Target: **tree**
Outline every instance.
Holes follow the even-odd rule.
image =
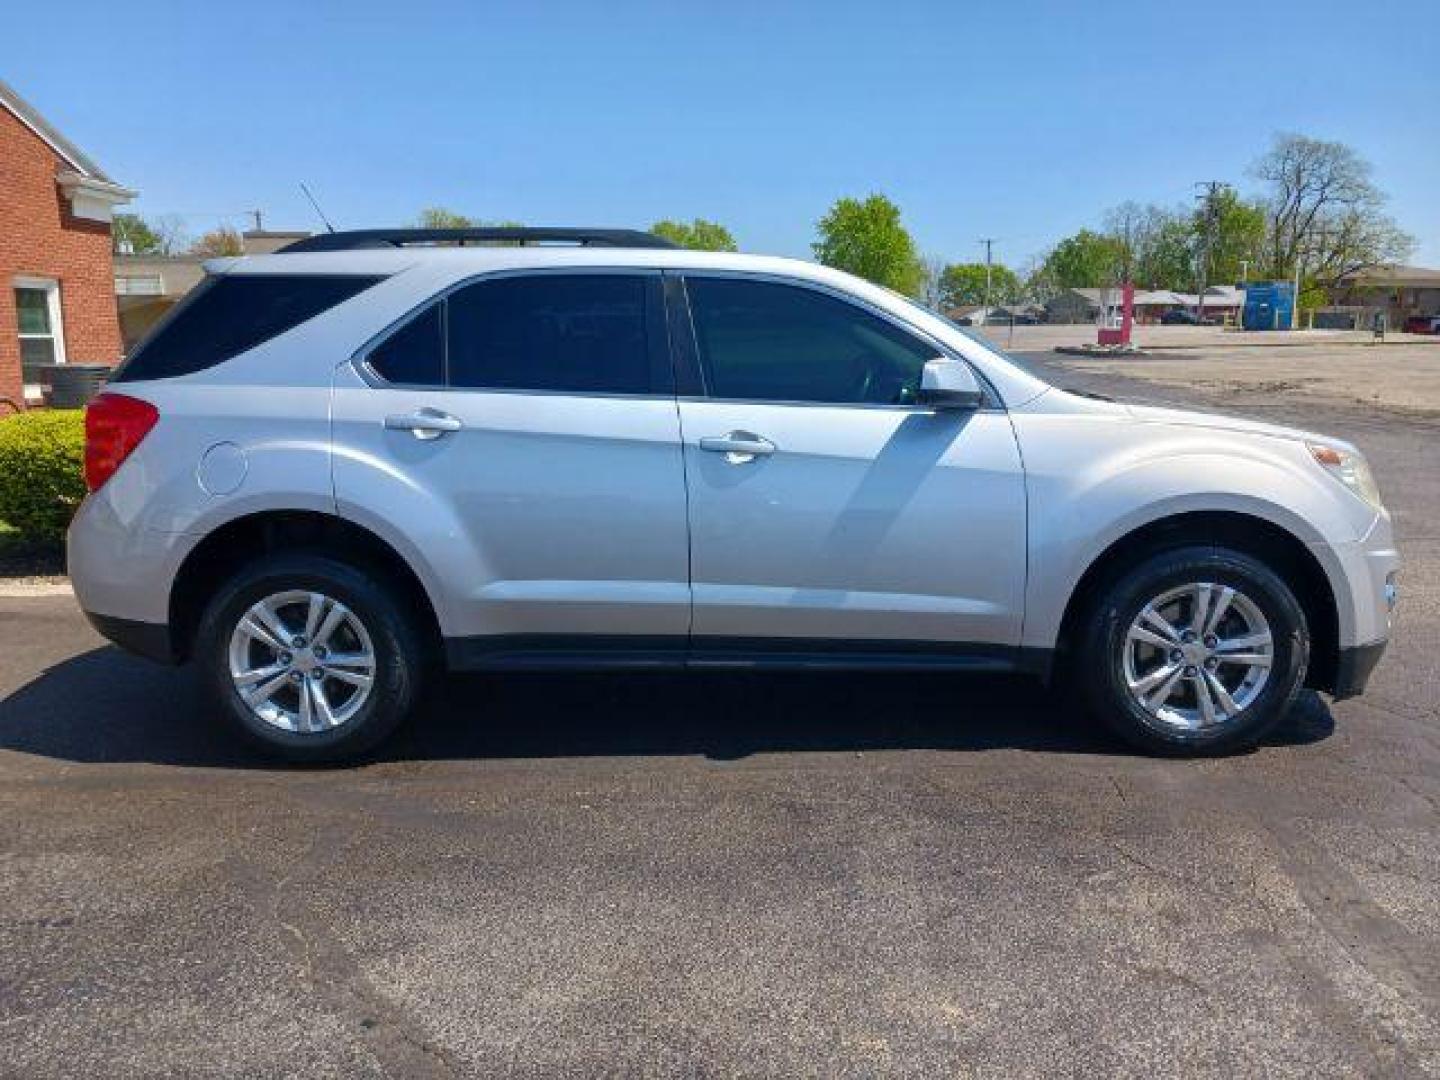
[[[1105,216],[1103,237],[1113,242],[1115,263],[1112,280],[1092,281],[1092,286],[1131,281],[1142,287],[1193,291],[1195,280],[1195,256],[1197,248],[1196,216],[1184,208],[1172,210],[1153,204],[1143,205],[1130,201],[1112,208]]]
[[[416,222],[416,227],[427,229],[505,228],[515,228],[524,227],[521,222],[511,220],[489,221],[468,216],[444,207],[423,208]],[[522,245],[522,241],[494,241],[485,243],[489,246],[509,247]]]
[[[1346,274],[1379,263],[1406,259],[1415,243],[1383,210],[1386,197],[1371,181],[1371,166],[1348,145],[1286,132],[1275,136],[1271,149],[1253,164],[1252,173],[1266,185],[1264,200],[1267,229],[1264,270],[1270,277],[1289,278],[1302,263],[1323,282],[1329,285]]]
[[[1134,281],[1144,287],[1182,291],[1194,291],[1195,275],[1196,236],[1193,220],[1181,211],[1160,211],[1137,265]]]
[[[907,296],[917,296],[922,283],[923,268],[912,238],[901,222],[899,207],[883,195],[873,194],[863,200],[848,197],[837,200],[817,225],[819,236],[812,249],[818,261],[825,265],[847,271]]]
[[[1212,283],[1235,283],[1259,269],[1264,254],[1266,235],[1266,214],[1263,203],[1245,200],[1232,189],[1227,187],[1220,190],[1209,200],[1208,213],[1204,207],[1195,212],[1194,229],[1202,237],[1208,238],[1208,281]]]
[[[480,222],[467,216],[443,207],[434,206],[423,209],[420,214],[417,223],[418,227],[429,229],[465,228],[478,226]]]
[[[116,253],[143,255],[170,254],[176,245],[178,230],[173,222],[165,219],[148,220],[136,214],[116,213],[112,221],[112,245]]]
[[[1114,284],[1118,279],[1125,260],[1125,255],[1115,238],[1086,229],[1082,229],[1074,235],[1061,240],[1047,256],[1044,269],[1046,275],[1056,288],[1099,287]]]
[[[732,234],[723,225],[701,218],[696,218],[688,223],[666,219],[655,222],[650,229],[652,233],[672,241],[682,247],[694,250],[735,252],[739,249]]]
[[[240,233],[230,226],[221,226],[204,234],[192,244],[190,250],[191,254],[209,257],[238,256],[244,253],[243,241]]]
[[[982,262],[946,265],[942,275],[941,290],[942,304],[947,308],[986,303],[986,266]],[[990,270],[989,302],[993,304],[1012,303],[1020,299],[1023,291],[1022,283],[1017,275],[1004,264],[992,263]]]
[[[1155,206],[1143,206],[1133,201],[1127,201],[1109,210],[1105,218],[1105,233],[1115,241],[1118,259],[1117,276],[1120,281],[1141,281],[1141,266],[1149,254],[1154,237],[1164,219],[1164,211]]]
[[[1021,292],[1021,299],[1044,306],[1060,291],[1047,269],[1045,254],[1033,254],[1026,258],[1019,275],[1022,281]]]

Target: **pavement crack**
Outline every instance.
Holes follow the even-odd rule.
[[[346,845],[345,835],[335,828],[318,830],[284,875],[272,878],[250,860],[234,859],[231,864],[235,877],[247,890],[265,897],[266,903],[256,905],[280,931],[279,937],[299,971],[299,978],[322,1005],[352,1028],[387,1076],[439,1080],[462,1075],[462,1070],[443,1048],[426,1037],[417,1019],[370,981],[347,946],[305,896],[301,883],[323,877],[325,871],[339,862]]]

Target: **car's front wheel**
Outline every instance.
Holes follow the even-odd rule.
[[[1284,579],[1254,556],[1227,548],[1199,546],[1159,552],[1113,580],[1099,600],[1078,653],[1079,670],[1073,673],[1086,691],[1092,709],[1112,730],[1134,745],[1154,752],[1188,755],[1224,753],[1254,745],[1280,723],[1302,685],[1309,656],[1309,636],[1304,611]]]
[[[355,567],[316,553],[274,555],[245,567],[215,595],[202,618],[195,655],[214,703],[242,734],[268,752],[291,761],[343,760],[372,748],[390,734],[415,706],[423,682],[424,651],[414,616],[385,584]]]

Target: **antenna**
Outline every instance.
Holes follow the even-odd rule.
[[[302,181],[299,185],[317,214],[325,225],[329,233],[335,233],[335,229],[304,182]]]

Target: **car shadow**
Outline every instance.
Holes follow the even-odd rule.
[[[928,749],[959,752],[1004,749],[1086,754],[1125,754],[1129,751],[1086,719],[1075,705],[1030,680],[1007,676],[936,673],[770,673],[657,672],[591,674],[563,673],[446,678],[416,720],[373,755],[373,760],[407,761],[645,755],[696,755],[731,761],[759,753]],[[94,649],[51,667],[0,701],[0,748],[76,763],[142,763],[213,768],[270,768],[274,764],[208,715],[192,669],[159,667],[108,647]],[[1328,737],[1335,726],[1329,708],[1317,695],[1308,692],[1267,745],[1314,743]]]

